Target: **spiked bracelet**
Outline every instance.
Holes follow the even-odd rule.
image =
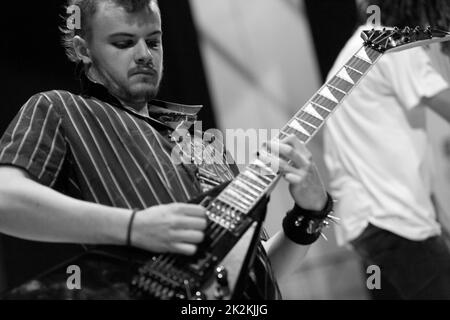
[[[295,243],[303,245],[307,245],[316,241],[321,234],[326,239],[322,232],[323,227],[328,226],[330,220],[332,221],[337,219],[331,215],[333,208],[333,204],[334,202],[331,196],[327,192],[327,202],[324,208],[319,211],[303,209],[296,204],[293,209],[288,212],[283,220],[283,229],[286,236]]]

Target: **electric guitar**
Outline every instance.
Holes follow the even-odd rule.
[[[201,204],[206,208],[208,220],[204,241],[199,245],[198,253],[191,257],[173,254],[154,254],[142,250],[110,247],[97,247],[64,263],[7,293],[3,298],[8,299],[148,299],[232,299],[243,287],[248,266],[251,262],[254,251],[265,216],[265,200],[281,177],[272,165],[256,159],[231,181],[213,189],[192,202]],[[397,28],[365,31],[361,35],[365,43],[330,80],[325,83],[289,121],[280,131],[277,140],[293,134],[304,143],[309,142],[324,124],[329,117],[358,84],[383,54],[438,42],[450,40],[450,32],[432,29],[411,28],[407,27],[401,30]],[[81,272],[81,288],[77,288],[77,283],[72,277],[70,266],[77,266]]]

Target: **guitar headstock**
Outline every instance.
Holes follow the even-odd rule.
[[[389,52],[399,51],[414,47],[421,46],[437,42],[450,41],[450,33],[446,31],[436,29],[416,27],[414,28],[406,27],[402,29],[396,28],[389,28],[366,30],[361,33],[361,36],[365,42],[365,46],[371,47],[373,49],[382,53]]]

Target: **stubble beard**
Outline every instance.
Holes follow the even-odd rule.
[[[117,97],[120,100],[133,103],[141,103],[150,101],[156,97],[159,91],[160,86],[163,75],[163,68],[161,68],[157,81],[153,89],[148,89],[143,92],[135,93],[131,92],[126,86],[121,85],[116,81],[107,73],[102,71],[102,69],[98,67],[98,63],[93,62],[88,72],[91,79],[103,85],[112,95]]]

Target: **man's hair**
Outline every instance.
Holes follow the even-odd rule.
[[[62,44],[65,49],[67,57],[74,62],[79,62],[80,60],[75,53],[72,42],[73,38],[77,35],[88,41],[91,35],[90,23],[92,18],[97,11],[99,3],[104,2],[109,2],[125,9],[129,13],[139,12],[149,6],[153,1],[157,6],[158,4],[157,0],[68,0],[64,10],[63,23],[59,30],[62,32]],[[71,29],[67,27],[67,20],[71,18],[71,13],[66,10],[72,6],[77,6],[80,11],[80,28]]]
[[[409,27],[419,26],[423,26],[423,24],[428,24],[433,27],[437,27],[445,29],[450,29],[450,4],[448,0],[356,0],[360,8],[360,15],[361,23],[365,23],[368,17],[366,10],[368,6],[375,5],[379,7],[381,11],[381,21],[382,25],[391,27],[395,26],[400,27],[411,26]]]

